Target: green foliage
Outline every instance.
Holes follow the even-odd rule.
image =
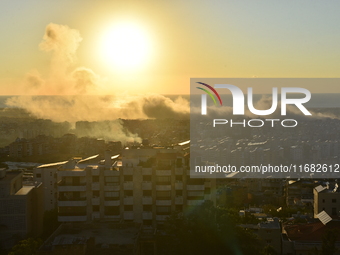
[[[335,245],[339,234],[339,229],[328,229],[324,234],[322,238],[322,244],[321,251],[319,251],[317,247],[315,247],[307,254],[312,255],[334,255],[338,250]]]
[[[313,249],[308,252],[308,255],[319,255],[320,254],[317,248],[318,247],[314,247]]]
[[[322,239],[322,247],[321,254],[324,255],[334,255],[337,250],[335,245],[337,238],[339,234],[339,230],[337,229],[331,229],[326,231]]]
[[[281,210],[277,211],[278,209],[278,207],[277,206],[269,205],[264,205],[263,207],[264,213],[265,213],[272,216],[273,217],[284,218],[288,218],[292,216],[292,214],[297,214],[300,209],[296,209],[283,206]]]
[[[224,195],[220,196],[224,198],[220,199],[219,204],[220,204],[228,208],[242,208],[248,199],[247,200],[248,195],[247,190],[241,187],[230,187],[226,186],[224,187],[219,189],[219,192],[223,194]]]
[[[278,255],[278,253],[276,251],[272,246],[268,245],[264,247],[260,254],[263,255]]]
[[[33,238],[29,238],[21,241],[16,245],[12,248],[12,250],[7,254],[10,255],[33,255],[37,254],[37,250],[42,244],[42,240],[40,239]]]
[[[257,238],[253,233],[237,226],[237,224],[243,222],[236,210],[223,209],[214,207],[212,202],[207,201],[200,206],[195,207],[191,212],[184,215],[173,215],[166,221],[164,233],[159,236],[158,249],[161,254],[198,254],[196,255],[205,254],[231,254],[256,255],[261,248]]]

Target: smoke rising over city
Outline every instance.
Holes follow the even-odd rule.
[[[76,66],[76,52],[82,40],[80,32],[67,26],[50,23],[46,28],[42,41],[39,45],[39,49],[50,55],[50,65],[47,74],[42,74],[37,70],[33,70],[27,73],[21,87],[25,95],[9,98],[6,103],[10,107],[22,108],[33,117],[44,119],[49,119],[55,122],[62,122],[66,121],[74,124],[78,121],[97,121],[102,123],[107,120],[126,119],[173,118],[178,119],[189,118],[190,109],[188,100],[181,97],[174,99],[158,94],[130,95],[101,95],[107,85],[105,79],[87,67]],[[119,139],[123,141],[141,141],[139,137],[126,131],[118,120],[104,124],[98,124],[96,129],[91,131],[88,135],[103,137],[110,139]],[[232,107],[216,107],[209,107],[209,115],[215,115],[221,118],[232,117]],[[257,109],[270,109],[272,102],[271,97],[264,96],[253,105]],[[295,106],[287,106],[287,116],[297,119],[306,118]],[[311,110],[313,118],[319,118],[328,117],[335,118],[334,114],[322,113],[316,113]],[[280,102],[278,102],[278,109],[267,118],[280,118]],[[200,105],[191,108],[192,114],[200,114]],[[253,114],[246,110],[246,117],[255,118]]]
[[[41,74],[38,70],[34,70],[27,73],[22,85],[25,96],[16,96],[7,100],[6,104],[11,107],[18,107],[26,110],[31,116],[44,119],[50,119],[56,122],[62,122],[66,121],[72,123],[79,121],[99,121],[112,120],[120,118],[133,119],[160,118],[180,118],[189,117],[189,105],[188,101],[180,97],[174,101],[164,96],[156,94],[150,94],[135,96],[99,95],[101,91],[105,86],[105,80],[89,68],[83,67],[74,67],[76,62],[76,51],[82,39],[78,30],[72,29],[67,26],[50,23],[46,28],[42,41],[39,45],[40,50],[44,51],[51,54],[51,58],[49,70],[46,75]],[[131,141],[131,138],[140,140],[136,135],[130,134],[123,130],[121,123],[117,121],[96,130],[92,130],[91,135],[95,135],[96,132],[107,137],[111,134],[111,138]]]

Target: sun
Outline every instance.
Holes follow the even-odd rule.
[[[147,63],[150,56],[150,50],[151,46],[148,34],[141,27],[136,24],[128,23],[120,23],[111,27],[105,34],[103,39],[102,54],[104,59],[109,65],[113,65],[114,68],[121,70],[134,70],[142,67]]]

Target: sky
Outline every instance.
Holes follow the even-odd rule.
[[[190,78],[212,78],[235,77],[245,78],[258,77],[326,78],[339,77],[340,57],[340,2],[335,0],[322,1],[310,0],[287,1],[261,0],[218,0],[206,1],[202,0],[170,1],[160,0],[136,1],[74,0],[70,1],[22,0],[2,0],[0,4],[0,56],[0,95],[46,94],[76,94],[80,92],[106,94],[135,94],[145,93],[168,94],[190,94]],[[119,30],[127,31],[132,26],[132,42],[125,43],[124,50],[115,51],[117,40],[111,36],[113,32]],[[52,29],[69,39],[51,47],[45,36]],[[85,79],[86,87],[69,90],[59,84],[68,84],[70,77],[77,80],[74,85]],[[131,64],[133,59],[126,62],[126,55],[117,56],[125,50],[140,58],[137,64]],[[324,92],[321,86],[312,91],[316,93]],[[87,89],[94,83],[97,89]],[[66,41],[71,43],[71,47],[63,45]],[[331,92],[340,93],[340,87]],[[69,78],[60,79],[61,75]]]

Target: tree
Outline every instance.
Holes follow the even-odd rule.
[[[335,246],[339,232],[338,229],[330,229],[326,231],[322,239],[322,245],[321,254],[324,255],[334,255],[337,250]]]
[[[29,238],[21,241],[16,245],[15,245],[9,253],[8,255],[33,255],[37,254],[36,252],[41,245],[42,245],[42,241],[41,239],[33,238]]]
[[[261,255],[278,255],[278,254],[274,248],[272,246],[268,245],[264,247],[261,253]]]
[[[192,208],[189,213],[173,215],[165,222],[165,228],[163,233],[158,237],[160,254],[194,254],[198,255],[202,254],[233,254],[254,255],[259,254],[260,244],[257,238],[253,233],[238,226],[241,220],[237,213],[236,215],[234,210],[223,209],[214,207],[212,202],[207,201],[201,205]]]

